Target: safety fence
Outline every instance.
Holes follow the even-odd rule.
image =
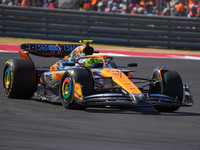
[[[60,9],[49,9],[29,7],[6,6],[0,5],[0,36],[7,37],[14,37],[31,38],[70,41],[76,42],[81,39],[94,39],[97,43],[106,44],[134,46],[161,46],[183,48],[200,48],[200,19],[196,18],[167,17],[154,16],[136,15],[112,13],[104,13],[89,11],[83,11]]]

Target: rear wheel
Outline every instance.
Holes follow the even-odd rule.
[[[75,87],[75,83],[79,83],[81,85],[82,93],[83,96],[87,96],[92,94],[93,92],[93,79],[91,73],[85,68],[72,68],[70,69],[64,73],[60,82],[60,88],[59,92],[62,104],[67,108],[72,109],[85,109],[86,107],[76,103],[75,99],[75,95],[74,91]]]
[[[12,98],[20,98],[24,99],[31,98],[33,95],[37,87],[37,83],[35,66],[31,60],[23,59],[9,59],[5,64],[3,74],[3,83],[4,91],[7,97]]]
[[[179,74],[175,71],[174,71],[163,69],[162,71],[161,69],[161,73],[162,79],[163,87],[161,91],[161,95],[162,94],[178,99],[178,102],[181,103],[183,99],[183,86],[181,78]],[[161,106],[157,105],[153,107],[160,112],[172,112],[177,110],[181,107],[179,106]]]

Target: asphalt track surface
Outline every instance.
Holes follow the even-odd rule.
[[[138,108],[138,107],[122,109],[114,108],[89,108],[83,111],[81,110],[68,110],[59,104],[53,104],[48,102],[36,100],[30,100],[8,99],[3,92],[2,79],[2,74],[4,63],[10,58],[20,58],[17,53],[0,53],[0,79],[0,150],[42,150],[46,149],[51,150],[121,150],[156,150],[199,150],[200,148],[200,90],[200,60],[169,59],[149,58],[118,57],[114,59],[117,65],[125,65],[129,62],[137,62],[138,66],[135,76],[145,77],[149,78],[153,69],[158,66],[164,66],[169,69],[177,71],[181,75],[183,82],[188,84],[192,93],[195,104],[191,107],[181,108],[176,112],[172,113],[159,113],[150,107]],[[48,59],[40,57],[32,57],[37,67],[43,63],[43,66],[48,66],[57,60],[55,59]]]

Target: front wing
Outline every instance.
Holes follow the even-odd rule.
[[[124,94],[118,93],[114,93],[96,94],[84,97],[84,99],[80,100],[79,99],[75,99],[78,104],[86,106],[157,106],[155,105],[164,106],[179,106],[188,107],[193,105],[193,100],[191,94],[187,85],[185,85],[183,89],[184,89],[184,98],[181,104],[178,100],[174,98],[165,95],[159,94],[144,94],[143,98],[134,97],[136,98],[136,101],[132,101],[134,100],[129,96]]]

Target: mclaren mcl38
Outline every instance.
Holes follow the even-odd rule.
[[[54,44],[22,44],[19,53],[22,59],[10,59],[6,61],[3,73],[3,85],[5,94],[8,98],[21,99],[28,99],[33,98],[55,102],[61,102],[66,108],[73,109],[85,109],[91,106],[149,106],[160,112],[172,112],[177,110],[182,106],[192,106],[193,102],[191,94],[187,85],[183,84],[180,76],[176,71],[168,70],[162,66],[154,69],[150,78],[135,77],[133,67],[137,67],[137,63],[131,63],[127,64],[126,69],[116,65],[111,56],[98,54],[89,44],[93,40],[84,40],[80,42],[86,43],[82,45],[64,44],[65,45]],[[29,54],[47,57],[59,57],[58,61],[48,68],[41,67],[35,67],[34,63],[30,58]],[[136,83],[142,81],[143,85],[139,87]]]

